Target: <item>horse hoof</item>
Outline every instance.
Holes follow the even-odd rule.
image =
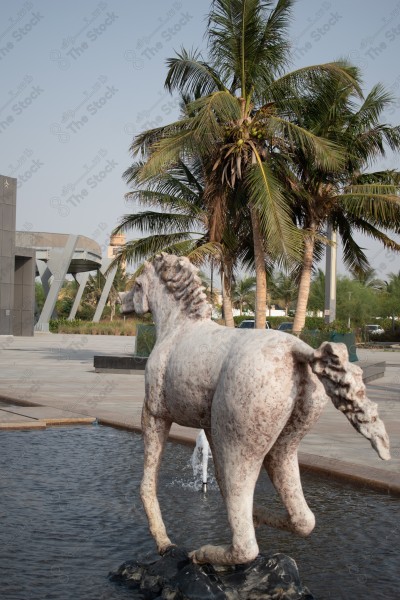
[[[188,553],[189,559],[195,564],[204,564],[208,561],[204,558],[204,553],[198,550],[196,550]]]
[[[163,556],[168,553],[171,549],[175,548],[178,546],[175,544],[171,543],[159,549],[159,551],[158,551],[161,556]]]

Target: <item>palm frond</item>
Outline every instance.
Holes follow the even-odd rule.
[[[210,261],[210,259],[218,259],[219,263],[222,259],[223,253],[223,249],[222,245],[217,242],[208,241],[204,243],[194,246],[190,251],[184,254],[191,262],[197,266],[201,266]]]
[[[317,136],[310,131],[278,116],[272,116],[268,119],[272,140],[275,136],[279,136],[279,129],[289,143],[289,148],[298,149],[312,160],[314,160],[316,166],[324,169],[337,170],[344,164],[345,155],[343,149],[333,142],[328,139]]]
[[[352,185],[359,185],[374,184],[385,185],[400,186],[400,172],[394,169],[390,170],[389,169],[383,171],[369,172],[357,174],[354,178]]]
[[[181,94],[186,94],[190,97],[206,96],[218,90],[223,90],[226,88],[220,80],[217,72],[211,65],[201,60],[201,53],[196,50],[188,51],[182,48],[175,58],[171,58],[167,60],[168,72],[165,82],[165,87],[171,92],[178,89]]]
[[[221,90],[202,98],[197,99],[190,104],[190,108],[195,114],[192,120],[191,127],[201,139],[207,133],[209,143],[221,140],[221,126],[238,120],[241,116],[240,101],[228,91]]]
[[[360,126],[369,127],[373,124],[378,123],[378,120],[382,112],[393,103],[393,97],[384,87],[380,82],[373,87],[364,100],[364,101],[360,107],[353,115],[349,123],[350,128],[354,127],[359,129]]]
[[[354,91],[355,94],[362,96],[362,92],[359,81],[359,74],[358,69],[345,60],[303,67],[285,74],[278,79],[272,82],[268,91],[272,99],[281,104],[287,102],[289,98],[300,97],[309,93],[312,89],[320,87],[323,80],[333,90],[337,89],[338,82]]]
[[[302,240],[300,232],[293,224],[291,210],[279,184],[267,163],[263,162],[255,150],[257,163],[250,169],[245,181],[250,202],[258,212],[269,253],[275,256],[281,255],[286,260],[298,258],[301,253],[302,245]]]
[[[347,214],[355,218],[362,218],[368,220],[374,225],[390,229],[397,232],[400,230],[400,198],[386,193],[374,193],[366,191],[361,191],[353,193],[339,195],[340,203]],[[355,186],[362,189],[370,186]],[[378,186],[377,190],[380,187],[392,187],[390,186]]]
[[[128,241],[125,245],[120,248],[112,264],[135,264],[163,252],[174,253],[181,255],[185,255],[183,249],[188,252],[192,250],[197,244],[203,243],[201,236],[197,239],[189,239],[185,233],[175,233],[171,234],[165,234],[153,235],[135,240]]]
[[[170,213],[150,211],[143,211],[138,213],[124,215],[121,220],[115,231],[116,233],[123,232],[125,233],[134,230],[144,233],[150,233],[159,232],[160,234],[177,233],[183,233],[188,236],[197,235],[201,226],[197,218],[189,214]]]
[[[343,261],[347,269],[354,270],[364,271],[370,267],[368,259],[363,249],[355,240],[352,233],[352,228],[348,220],[344,219],[341,219],[335,224],[342,241]]]

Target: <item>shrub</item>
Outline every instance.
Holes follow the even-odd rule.
[[[136,355],[140,357],[148,357],[150,354],[155,344],[156,340],[156,332],[155,325],[149,324],[138,324],[137,328],[136,347]]]
[[[292,322],[294,318],[282,316],[266,316],[266,321],[268,321],[269,322],[272,329],[277,329],[280,323],[285,322]],[[240,316],[235,316],[234,318],[235,326],[238,327],[243,320],[252,319],[254,319],[254,316],[250,315],[244,315]]]
[[[90,321],[84,321],[77,319],[70,321],[63,319],[50,321],[49,330],[54,333],[80,334],[93,335],[111,335],[132,336],[136,335],[136,323],[143,322],[138,319],[130,319],[125,321],[121,320],[107,321],[103,321],[99,323],[94,323]]]

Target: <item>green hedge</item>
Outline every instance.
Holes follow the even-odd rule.
[[[77,319],[70,321],[66,319],[60,319],[56,320],[51,320],[49,324],[50,331],[54,333],[79,334],[94,335],[109,335],[132,336],[136,335],[136,328],[138,321],[131,319],[125,321],[121,320],[107,321],[96,323],[89,321],[84,321]]]
[[[317,329],[326,329],[327,326],[325,325],[323,317],[306,317],[305,328],[310,330]],[[266,319],[270,324],[272,329],[278,329],[279,325],[284,322],[294,322],[294,317],[278,316],[267,316]],[[255,318],[252,316],[243,315],[241,316],[235,316],[234,318],[235,326],[238,327],[240,323],[244,320],[251,319]],[[339,322],[334,322],[337,324]]]
[[[272,317],[267,316],[266,319],[270,324],[273,329],[277,329],[280,323],[285,322],[293,322],[294,319],[290,317],[280,316],[270,316]],[[235,326],[238,327],[243,320],[254,319],[254,316],[248,315],[243,315],[241,316],[235,316],[234,318]]]
[[[155,325],[151,324],[137,324],[136,343],[136,348],[135,355],[141,357],[148,357],[150,354],[155,344],[156,340],[156,332]]]

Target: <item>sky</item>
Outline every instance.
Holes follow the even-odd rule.
[[[85,235],[97,241],[105,254],[110,234],[122,216],[136,208],[123,197],[129,190],[121,175],[131,163],[129,148],[134,136],[145,129],[173,121],[178,115],[178,100],[165,91],[166,60],[182,47],[206,49],[205,29],[210,0],[120,0],[108,1],[72,0],[65,2],[50,0],[15,1],[0,0],[0,174],[18,178],[17,205],[17,230],[46,231]],[[292,69],[346,57],[362,69],[365,93],[377,82],[382,82],[394,97],[394,103],[384,116],[385,123],[400,124],[400,0],[296,0],[290,34],[292,45]],[[380,278],[400,270],[400,254],[389,252],[367,239],[359,238]],[[389,154],[384,161],[377,164],[378,168],[398,168],[398,157]],[[346,272],[339,258],[339,272]]]

